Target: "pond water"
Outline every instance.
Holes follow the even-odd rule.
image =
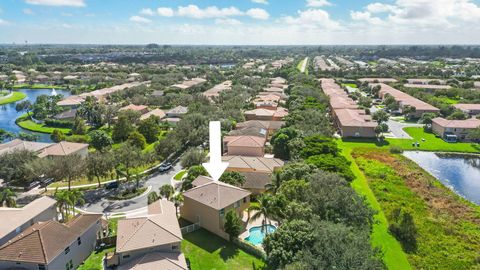
[[[48,134],[38,133],[25,130],[16,125],[15,120],[25,112],[17,112],[15,108],[17,103],[8,103],[10,104],[0,105],[0,129],[17,134],[20,132],[22,132],[39,135],[39,142],[51,142],[50,135]],[[29,100],[33,104],[38,96],[43,95],[49,95],[52,93],[52,89],[22,89],[18,92],[26,93],[27,97],[20,101]],[[57,88],[56,93],[64,95],[65,97],[70,95],[70,92],[65,90],[58,90]]]
[[[480,205],[480,156],[455,154],[438,153],[417,151],[406,151],[403,155],[409,158],[438,179],[446,186],[454,190],[457,194],[478,205]]]

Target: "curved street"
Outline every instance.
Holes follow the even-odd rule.
[[[79,209],[83,211],[95,213],[114,214],[127,213],[125,212],[135,213],[145,211],[146,213],[147,199],[147,193],[129,200],[115,201],[109,200],[106,198],[116,190],[112,190],[100,189],[98,190],[85,191],[85,199],[86,203]],[[151,191],[154,191],[158,193],[160,187],[166,184],[171,184],[171,179],[181,168],[180,164],[176,163],[170,171],[163,173],[155,173],[148,176],[146,181],[143,182],[143,186],[146,187],[152,186]]]

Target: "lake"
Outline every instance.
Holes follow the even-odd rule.
[[[43,142],[51,142],[50,135],[46,134],[28,131],[23,129],[16,125],[15,120],[26,112],[17,112],[15,108],[17,103],[8,103],[10,104],[0,105],[0,129],[17,134],[20,132],[23,132],[37,135],[40,137],[38,141]],[[33,104],[38,96],[43,95],[50,95],[52,91],[51,89],[22,89],[18,92],[26,93],[27,97],[20,101],[29,100]],[[65,96],[65,97],[70,95],[70,92],[65,90],[58,90],[57,88],[56,92]]]
[[[436,153],[432,152],[412,151],[406,151],[402,154],[409,158],[438,179],[446,186],[452,189],[458,194],[468,200],[480,206],[480,156],[456,154]]]

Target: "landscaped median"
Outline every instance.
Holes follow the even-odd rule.
[[[8,94],[2,97],[0,97],[0,105],[8,104],[9,103],[13,103],[19,101],[23,99],[27,96],[25,93],[19,92],[13,92],[10,94]]]

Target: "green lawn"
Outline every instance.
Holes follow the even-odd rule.
[[[351,155],[352,148],[343,146],[342,153],[348,160],[352,162],[351,168],[356,177],[354,181],[351,184],[357,193],[365,197],[371,208],[372,208],[378,212],[374,217],[375,222],[374,222],[371,235],[371,243],[373,247],[377,247],[381,249],[383,253],[383,260],[389,270],[407,270],[411,268],[406,255],[403,251],[400,244],[389,232],[387,219],[380,205],[370,187],[365,177],[355,162],[355,161]]]
[[[104,250],[95,251],[85,260],[84,264],[79,266],[78,270],[103,270],[103,259],[105,255],[106,254],[115,250],[115,246],[111,248],[103,249]]]
[[[63,86],[50,85],[42,84],[17,84],[19,85],[14,85],[14,89],[64,89],[67,87]]]
[[[182,178],[187,172],[186,170],[181,170],[183,171],[179,171],[174,177],[175,180],[180,181]]]
[[[23,99],[27,96],[25,93],[19,92],[12,92],[12,95],[8,97],[4,98],[5,97],[0,97],[0,105],[2,105],[19,101]]]
[[[38,124],[34,122],[31,120],[25,120],[23,121],[19,121],[18,120],[17,125],[24,129],[36,132],[43,133],[51,134],[56,129],[60,130],[61,131],[65,134],[71,133],[71,129],[67,128],[63,128],[51,127],[47,126],[44,124]]]
[[[345,84],[340,84],[345,87],[348,86],[352,88],[358,88],[356,84],[352,83],[343,83]]]
[[[223,269],[228,270],[233,269],[237,270],[256,269],[263,269],[265,265],[262,260],[242,251],[235,245],[201,228],[200,230],[184,235],[184,239],[182,242],[182,251],[187,259],[190,260],[192,270],[197,270],[210,269],[221,270]]]
[[[473,143],[449,143],[431,133],[425,133],[422,127],[408,127],[403,129],[414,139],[397,139],[387,138],[384,142],[380,143],[375,139],[343,139],[339,144],[350,148],[359,147],[388,148],[392,146],[398,146],[405,150],[437,151],[442,152],[459,152],[476,153],[480,152],[480,145]],[[411,145],[415,142],[419,142],[420,147],[415,147]],[[425,142],[421,140],[425,138]]]
[[[412,214],[418,234],[417,239],[417,249],[407,254],[410,263],[416,269],[480,269],[480,263],[478,255],[480,248],[479,220],[480,214],[480,207],[469,202],[457,195],[412,161],[400,155],[394,155],[384,150],[378,150],[355,148],[353,152],[356,162],[368,180],[368,185],[382,209],[387,215],[387,220],[394,210],[400,208]]]

